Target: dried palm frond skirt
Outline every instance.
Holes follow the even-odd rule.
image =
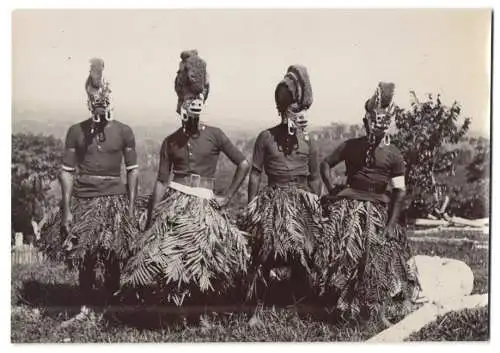
[[[378,312],[383,304],[391,304],[393,298],[410,298],[416,284],[416,277],[407,264],[411,256],[404,230],[401,226],[397,225],[393,235],[389,238],[384,238],[382,234],[386,224],[388,215],[388,208],[384,203],[346,199],[339,199],[326,205],[325,209],[328,219],[325,223],[325,231],[330,235],[324,238],[332,241],[321,244],[315,258],[317,277],[322,289],[320,294],[334,299],[336,309],[343,318],[356,318],[362,312],[371,315]]]
[[[249,233],[252,252],[252,266],[251,277],[248,284],[247,293],[248,298],[254,297],[258,293],[257,286],[261,284],[266,285],[265,275],[261,271],[267,271],[274,267],[290,266],[309,276],[311,272],[312,257],[319,239],[322,235],[321,210],[318,197],[301,186],[292,184],[288,185],[276,185],[268,186],[256,197],[250,202],[239,222],[240,228]]]
[[[149,226],[137,239],[134,246],[135,251],[124,272],[123,281],[125,287],[137,288],[159,286],[161,293],[167,293],[162,299],[179,305],[194,292],[204,294],[211,292],[220,294],[233,285],[235,279],[246,271],[249,259],[246,236],[235,225],[225,211],[220,209],[214,200],[204,199],[169,188],[163,200],[156,206]]]
[[[62,209],[53,210],[45,227],[44,227],[41,247],[48,257],[54,260],[64,260],[71,267],[79,267],[87,255],[98,253],[105,256],[111,256],[120,262],[122,268],[127,259],[131,256],[132,240],[137,231],[133,221],[129,219],[128,214],[129,201],[127,195],[112,195],[89,198],[83,198],[73,197],[71,208],[73,220],[69,234],[65,234],[61,229]]]

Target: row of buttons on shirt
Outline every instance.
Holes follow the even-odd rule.
[[[188,140],[187,146],[188,156],[189,157],[188,159],[189,169],[192,170],[192,165],[191,165],[193,154],[191,148],[191,144]],[[205,126],[203,124],[201,127],[201,131],[205,130]]]

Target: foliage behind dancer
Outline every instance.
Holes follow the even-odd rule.
[[[394,83],[379,83],[376,92],[365,104],[366,114],[363,120],[367,135],[362,137],[348,140],[344,142],[322,161],[320,166],[322,178],[330,194],[325,199],[325,212],[328,217],[325,231],[328,235],[316,258],[317,266],[325,293],[332,295],[331,288],[337,297],[337,309],[346,316],[355,317],[365,308],[368,312],[378,311],[383,304],[395,296],[408,298],[412,292],[412,279],[406,264],[410,256],[405,233],[398,223],[398,219],[405,192],[405,164],[400,152],[391,142],[387,133],[395,107],[393,100]],[[330,169],[343,161],[346,163],[347,186],[335,195],[336,189],[331,180]],[[389,197],[387,190],[389,183],[393,187]]]
[[[116,120],[112,114],[111,105],[111,92],[109,82],[103,77],[104,61],[97,58],[91,60],[90,73],[85,84],[85,89],[88,96],[88,107],[92,114],[91,118],[70,126],[65,141],[65,149],[60,178],[62,190],[62,209],[48,224],[48,231],[46,236],[49,253],[55,257],[60,251],[60,245],[50,242],[59,239],[61,230],[64,237],[64,245],[72,265],[76,263],[80,270],[79,281],[84,296],[91,290],[95,282],[94,268],[98,262],[104,262],[106,268],[105,285],[111,291],[118,290],[120,283],[120,269],[129,257],[133,232],[133,226],[130,218],[133,214],[137,188],[138,168],[134,134],[130,127]],[[121,173],[122,157],[127,171],[127,185],[122,182]]]
[[[321,211],[318,198],[321,186],[320,182],[316,142],[304,131],[307,123],[306,113],[313,101],[311,85],[306,67],[292,64],[288,69],[284,78],[276,87],[275,98],[281,123],[263,131],[258,136],[254,147],[252,168],[248,189],[249,204],[240,226],[251,234],[253,245],[253,276],[248,295],[252,297],[256,290],[255,286],[262,280],[268,280],[269,270],[276,266],[293,266],[292,275],[295,279],[301,278],[301,287],[305,287],[310,267],[310,259],[316,240],[320,236],[321,226]],[[259,193],[259,187],[263,171],[268,175],[268,185]],[[258,275],[263,270],[262,276]]]
[[[181,118],[182,126],[163,141],[160,153],[160,162],[157,181],[150,202],[148,212],[148,227],[137,244],[137,252],[130,263],[125,281],[127,284],[138,287],[157,284],[167,287],[169,296],[175,303],[180,304],[186,296],[192,294],[193,290],[203,292],[221,292],[231,284],[235,276],[245,272],[248,259],[245,236],[233,223],[222,207],[226,206],[241,184],[248,172],[249,166],[244,156],[233,144],[221,129],[201,123],[199,120],[209,88],[205,62],[198,56],[197,50],[183,52],[180,56],[182,60],[175,81],[175,88],[179,99],[177,110]],[[222,151],[237,167],[233,180],[227,191],[225,196],[215,196],[213,192],[217,162]]]

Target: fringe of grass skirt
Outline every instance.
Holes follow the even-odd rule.
[[[394,295],[399,294],[410,299],[417,281],[407,262],[411,256],[405,232],[401,226],[397,225],[394,234],[390,239],[382,237],[382,233],[386,224],[388,213],[387,207],[384,203],[346,199],[339,199],[327,205],[325,211],[328,218],[324,225],[327,236],[319,246],[315,258],[315,265],[318,283],[321,290],[320,295],[335,299],[338,312],[344,317],[355,318],[363,311],[372,314],[380,309],[383,304],[390,303]]]
[[[127,195],[112,195],[89,198],[73,198],[71,207],[73,221],[69,234],[64,234],[61,228],[62,212],[61,208],[53,209],[42,232],[42,237],[40,246],[50,259],[58,261],[65,261],[71,267],[80,266],[87,253],[113,253],[123,267],[127,259],[131,256],[132,242],[137,231],[134,220],[129,219],[128,214],[129,203]],[[62,246],[73,238],[75,243],[70,251],[65,251]]]
[[[134,253],[124,272],[123,280],[124,286],[130,288],[159,286],[162,292],[167,294],[165,299],[180,306],[186,296],[190,296],[192,292],[203,293],[211,292],[220,293],[235,284],[236,278],[246,272],[249,259],[246,236],[236,226],[225,211],[220,209],[214,200],[209,200],[186,194],[169,188],[164,198],[155,208],[150,226],[134,242]],[[143,213],[140,219],[145,218]]]
[[[302,272],[309,276],[313,275],[312,268],[312,258],[316,250],[318,242],[323,233],[321,210],[319,199],[316,195],[296,185],[273,185],[267,187],[253,200],[249,204],[239,221],[240,228],[249,233],[252,251],[252,267],[247,292],[247,298],[254,297],[257,293],[257,285],[266,283],[262,271],[263,267],[267,270],[275,266],[285,266],[302,267]]]

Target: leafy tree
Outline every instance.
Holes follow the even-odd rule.
[[[391,136],[394,143],[402,152],[406,163],[406,175],[408,194],[407,217],[422,217],[441,207],[447,193],[446,185],[442,180],[448,175],[453,175],[459,150],[457,146],[464,138],[470,126],[470,118],[466,118],[463,123],[458,123],[461,116],[461,107],[456,101],[450,106],[443,104],[439,95],[434,97],[430,93],[427,100],[420,102],[412,90],[413,100],[410,108],[406,110],[397,108],[396,119],[397,132]]]
[[[57,177],[63,150],[62,141],[51,136],[47,136],[28,134],[14,134],[12,138],[11,187],[11,205],[12,209],[11,218],[13,231],[22,232],[27,235],[33,234],[32,221],[42,223],[48,208],[55,206],[57,200],[54,182]]]
[[[472,161],[467,167],[467,182],[483,181],[489,179],[490,167],[490,151],[489,144],[485,141],[479,141],[476,147],[476,153]]]

